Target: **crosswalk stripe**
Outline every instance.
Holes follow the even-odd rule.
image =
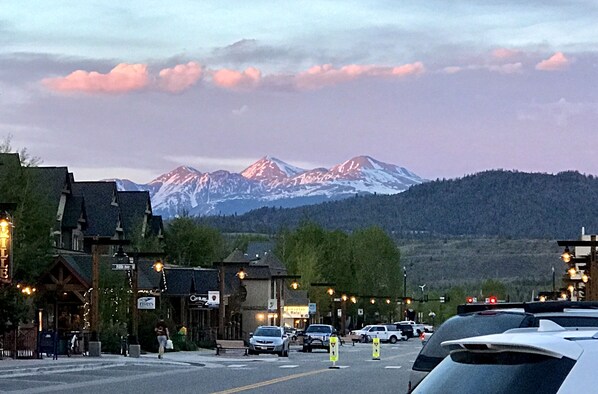
[[[280,366],[280,368],[296,368],[299,366],[297,365],[284,365]]]
[[[398,369],[402,368],[402,366],[385,366],[385,369]]]

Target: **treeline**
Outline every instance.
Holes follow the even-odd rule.
[[[496,170],[484,172],[453,180],[438,180],[414,186],[402,193],[395,195],[378,195],[358,196],[344,200],[291,209],[273,208],[263,208],[238,216],[217,216],[200,218],[201,222],[228,232],[233,231],[276,233],[285,228],[296,228],[302,221],[312,221],[327,229],[351,231],[376,225],[396,237],[419,237],[458,236],[520,238],[576,238],[584,225],[587,233],[598,232],[598,205],[592,203],[598,199],[598,179],[575,172],[564,172],[557,175]]]

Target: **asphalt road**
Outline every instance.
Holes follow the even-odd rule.
[[[0,392],[43,393],[47,392],[124,393],[282,393],[406,393],[410,369],[421,347],[420,341],[416,338],[394,344],[381,344],[380,360],[372,360],[372,344],[347,345],[340,347],[338,369],[331,369],[328,352],[314,350],[313,354],[292,351],[288,358],[266,355],[245,357],[237,353],[220,356],[205,353],[201,356],[190,355],[183,361],[176,355],[167,354],[164,360],[147,359],[104,361],[78,368],[76,363],[70,368],[24,372],[0,377]]]

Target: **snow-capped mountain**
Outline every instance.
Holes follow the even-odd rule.
[[[414,173],[402,167],[378,161],[368,156],[358,156],[328,169],[322,168],[307,170],[290,165],[276,158],[267,156],[260,159],[240,173],[233,173],[222,170],[209,173],[203,173],[191,167],[182,166],[160,176],[147,184],[137,184],[128,180],[116,180],[119,190],[149,190],[151,197],[154,214],[160,214],[168,218],[184,212],[193,215],[240,214],[259,207],[268,206],[292,207],[345,198],[358,194],[395,194],[403,191],[411,186],[426,181]]]

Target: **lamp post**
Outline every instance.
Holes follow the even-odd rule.
[[[225,308],[224,304],[225,286],[225,264],[224,260],[214,264],[218,264],[219,282],[219,302],[218,311],[219,315],[218,334],[218,339],[225,339]],[[241,282],[247,275],[247,274],[242,267],[250,264],[247,262],[226,262],[227,266],[240,266],[239,271],[235,274]]]
[[[310,283],[310,287],[315,287],[326,288],[326,292],[330,297],[330,303],[331,325],[335,327],[335,322],[336,324],[335,316],[336,312],[334,306],[334,297],[335,291],[334,286],[335,288],[336,284],[331,282],[319,282],[315,283]]]
[[[277,312],[277,320],[278,326],[283,327],[283,307],[282,302],[284,299],[284,283],[285,279],[293,279],[292,286],[296,290],[299,286],[297,280],[302,277],[299,275],[272,275],[272,278],[276,280],[276,290]]]

